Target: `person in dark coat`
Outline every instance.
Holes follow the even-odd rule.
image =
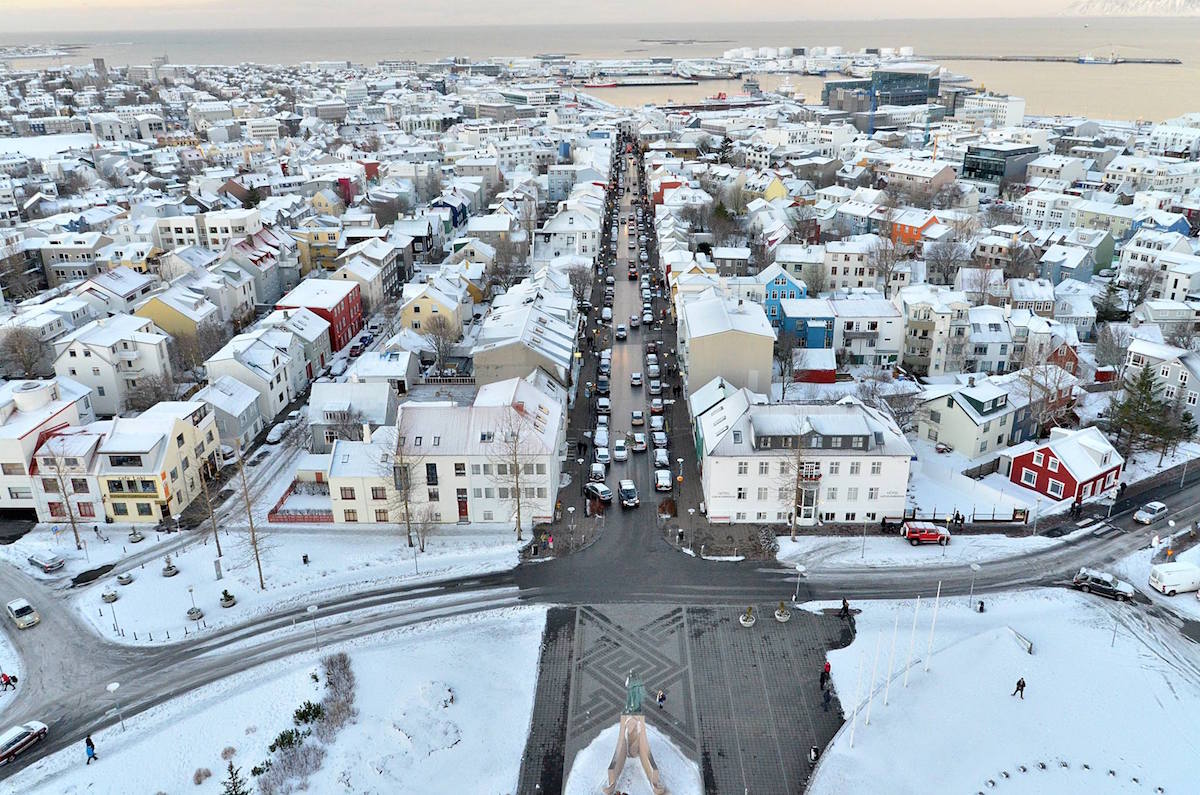
[[[4,672],[0,672],[0,692],[10,689],[16,690],[16,688],[14,679]]]
[[[85,743],[85,747],[87,760],[86,765],[90,765],[93,760],[98,761],[98,756],[96,755],[94,743],[89,733],[86,738]]]
[[[823,711],[828,712],[830,708],[831,703],[832,693],[831,689],[825,689],[823,693],[823,699],[822,701]]]
[[[1026,684],[1024,678],[1019,678],[1017,682],[1014,690],[1011,695],[1015,696],[1019,694],[1021,699],[1023,700],[1024,691]]]
[[[821,690],[824,691],[828,684],[830,678],[830,674],[828,671],[822,670],[819,677]]]
[[[844,619],[849,619],[851,614],[850,611],[850,607],[847,599],[844,598],[842,601],[842,605],[838,613],[838,617]]]

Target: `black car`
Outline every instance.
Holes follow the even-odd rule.
[[[640,502],[636,487],[633,481],[628,479],[619,480],[618,489],[618,493],[622,506],[628,508],[634,508],[638,506]]]
[[[1082,567],[1072,580],[1073,587],[1086,593],[1095,593],[1121,601],[1132,601],[1136,592],[1132,586],[1118,579],[1109,573]]]
[[[604,396],[608,396],[610,393],[610,381],[608,377],[599,377],[597,380],[597,394]]]

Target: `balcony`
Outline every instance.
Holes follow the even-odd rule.
[[[877,339],[879,335],[879,330],[843,330],[843,338],[848,341],[862,339]]]
[[[134,362],[139,358],[139,354],[137,350],[121,350],[117,353],[117,357],[120,361],[129,362]]]

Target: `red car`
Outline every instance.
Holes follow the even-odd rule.
[[[914,546],[925,543],[934,543],[944,546],[950,542],[950,533],[945,527],[931,522],[917,521],[908,521],[903,523],[900,533],[902,537],[907,539]]]

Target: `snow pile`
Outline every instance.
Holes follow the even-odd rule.
[[[779,537],[778,561],[787,564],[803,564],[810,572],[826,568],[875,568],[901,566],[957,566],[1021,555],[1042,550],[1062,544],[1068,537],[1023,536],[1013,537],[995,534],[967,535],[953,535],[951,543],[945,546],[931,545],[913,546],[897,534],[885,537],[867,536],[865,546],[861,537],[847,536],[800,536],[794,541],[786,537]]]
[[[395,631],[342,647],[349,652],[355,676],[357,719],[342,728],[325,748],[323,766],[308,778],[307,791],[317,793],[514,792],[536,687],[535,677],[545,615],[541,608],[522,608],[430,623],[414,629]],[[189,792],[205,795],[220,794],[225,768],[222,752],[231,747],[234,764],[250,779],[250,769],[268,758],[267,747],[282,730],[293,727],[293,711],[306,700],[320,701],[325,692],[318,664],[307,653],[233,676],[216,686],[189,694],[126,720],[127,732],[115,727],[93,734],[101,764],[84,767],[81,747],[72,747],[42,759],[8,779],[8,791],[44,795],[122,795],[134,792]],[[194,772],[208,767],[215,775],[198,785],[191,783]],[[339,650],[326,648],[321,657]]]
[[[607,771],[617,742],[619,725],[615,724],[605,730],[585,748],[578,752],[571,765],[563,795],[596,795],[607,780]],[[691,760],[661,732],[647,721],[647,736],[654,761],[658,765],[662,782],[672,795],[701,795],[704,791],[699,766]],[[626,762],[617,784],[618,791],[633,795],[653,795],[638,758],[630,758]]]
[[[1112,569],[1112,573],[1146,594],[1154,601],[1185,617],[1195,620],[1200,620],[1200,599],[1195,592],[1186,592],[1170,597],[1160,593],[1149,585],[1149,578],[1154,556],[1157,550],[1153,548],[1145,548],[1137,551],[1118,562]],[[1187,563],[1200,567],[1200,546],[1195,546],[1173,557],[1172,561]]]
[[[887,781],[890,795],[944,792],[1044,793],[1048,792],[1139,793],[1192,791],[1200,765],[1192,739],[1200,726],[1200,662],[1192,643],[1179,635],[1176,627],[1141,608],[1061,589],[989,597],[986,614],[972,613],[963,597],[941,600],[929,673],[923,670],[933,606],[922,599],[907,689],[902,682],[914,612],[912,602],[871,602],[856,619],[858,635],[850,647],[829,653],[835,685],[848,721],[825,752],[809,791],[814,794],[877,791],[879,781]],[[897,616],[894,672],[887,707],[883,697]],[[851,749],[849,737],[856,689],[860,691],[860,709]],[[896,755],[918,736],[928,747],[920,753]],[[1011,695],[1019,677],[1027,682],[1024,699]],[[874,693],[869,726],[864,717],[870,691]],[[1015,632],[1034,643],[1029,655]]]

